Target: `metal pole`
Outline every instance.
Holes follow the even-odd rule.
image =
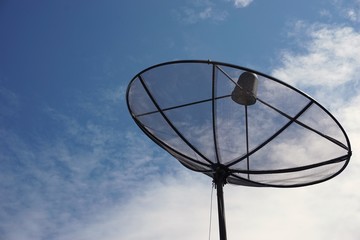
[[[227,239],[226,232],[225,213],[224,205],[223,190],[224,180],[223,182],[223,178],[221,182],[221,178],[216,182],[217,194],[218,211],[219,227],[220,240],[225,240]]]
[[[229,171],[227,167],[223,165],[219,164],[213,166],[214,168],[214,176],[213,181],[215,184],[217,191],[218,214],[219,224],[219,228],[220,240],[227,240],[226,232],[225,213],[224,203],[223,190],[223,186],[224,186],[226,182],[226,178],[228,177],[229,173]]]

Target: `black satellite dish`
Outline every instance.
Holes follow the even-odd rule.
[[[223,193],[223,185],[227,183],[255,187],[299,187],[319,183],[330,179],[345,169],[351,157],[350,141],[340,123],[322,106],[314,99],[297,89],[277,79],[254,70],[226,63],[198,60],[185,60],[162,63],[146,69],[135,76],[129,84],[126,95],[128,107],[133,119],[146,135],[163,148],[189,169],[206,174],[212,178],[217,190],[220,239],[226,240]]]

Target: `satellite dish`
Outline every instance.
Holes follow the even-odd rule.
[[[133,119],[146,135],[172,155],[187,168],[210,176],[215,184],[217,192],[220,239],[226,240],[223,194],[223,185],[227,183],[255,187],[278,187],[282,188],[306,186],[329,180],[345,169],[351,157],[351,146],[347,135],[340,123],[321,105],[314,99],[297,89],[277,79],[254,70],[230,64],[212,61],[194,60],[183,60],[163,63],[147,68],[136,75],[129,84],[126,97],[129,110]]]

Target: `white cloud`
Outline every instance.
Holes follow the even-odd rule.
[[[0,205],[0,235],[0,239],[62,239],[64,234],[61,229],[70,229],[91,216],[105,206],[112,206],[124,195],[130,196],[139,190],[139,186],[146,181],[151,181],[158,173],[165,154],[159,152],[151,142],[126,128],[118,128],[121,118],[113,123],[114,108],[125,112],[126,108],[124,101],[114,102],[119,98],[111,91],[102,91],[96,101],[92,100],[92,104],[84,104],[85,100],[81,101],[79,105],[75,103],[77,113],[68,114],[53,108],[47,108],[38,116],[44,122],[52,126],[54,131],[48,131],[46,136],[35,134],[30,136],[0,127],[1,164],[0,175],[0,194],[2,198]],[[105,111],[111,116],[98,115],[95,110],[100,108],[103,104],[110,108]],[[118,109],[119,103],[124,109]]]
[[[324,25],[317,24],[309,25],[297,22],[293,37],[299,42],[301,42],[302,51],[284,50],[281,54],[281,66],[273,70],[272,75],[286,82],[288,82],[304,90],[311,90],[310,94],[319,100],[328,104],[331,108],[341,106],[350,98],[356,94],[360,81],[358,77],[360,74],[360,59],[358,56],[360,52],[360,33],[353,28],[347,27]]]
[[[355,22],[359,20],[359,17],[357,12],[353,9],[348,9],[347,12],[347,16],[350,20]]]
[[[358,0],[354,0],[346,1],[342,0],[338,0],[332,2],[336,9],[337,9],[337,13],[341,15],[340,16],[350,21],[351,22],[356,23],[360,22],[360,1]]]
[[[252,0],[233,0],[234,4],[235,7],[238,8],[243,8],[248,6],[254,1]]]
[[[360,112],[359,108],[360,104],[360,94],[358,93],[355,97],[351,99],[342,107],[336,110],[334,113],[337,116],[342,120],[343,125],[345,128],[351,141],[352,147],[354,154],[353,158],[358,159],[359,150],[360,142],[360,124],[359,126],[360,118]],[[360,169],[360,165],[359,165],[355,163],[355,168],[356,166]],[[354,165],[349,166],[353,168]],[[354,162],[356,161],[355,159]]]
[[[292,51],[285,50],[281,55],[283,66],[273,71],[274,75],[280,78],[298,85],[337,87],[349,81],[354,81],[360,72],[360,60],[357,55],[360,51],[360,34],[350,27],[338,27],[311,25],[306,33],[311,38],[304,43],[304,52],[300,54]]]
[[[113,240],[121,238],[125,240],[146,239],[197,239],[207,235],[209,222],[207,218],[209,216],[210,198],[210,191],[211,181],[205,182],[201,180],[208,177],[201,178],[196,174],[189,174],[189,171],[184,169],[174,175],[167,175],[163,178],[159,178],[143,185],[143,189],[125,203],[116,207],[112,206],[93,218],[88,220],[75,231],[66,234],[62,239],[85,239],[89,240],[94,239],[103,239]]]
[[[218,3],[220,2],[205,0],[199,0],[195,1],[192,1],[191,4],[183,7],[179,10],[174,11],[175,15],[177,15],[178,19],[183,22],[188,24],[192,24],[196,23],[200,21],[209,20],[216,22],[221,22],[227,19],[229,13]],[[244,8],[249,6],[254,0],[224,0],[233,3],[234,7],[239,8]]]
[[[344,188],[344,181],[349,182],[346,178],[329,183],[311,187],[298,189],[278,189],[250,188],[225,185],[224,192],[228,239],[235,239],[240,236],[245,239],[290,239],[298,240],[307,239],[311,240],[326,239],[334,240],[344,237],[348,240],[356,240],[360,231],[357,224],[360,220],[357,198],[352,198],[357,194],[350,194],[353,188]],[[143,185],[143,190],[132,197],[126,202],[118,205],[103,209],[91,218],[61,230],[62,235],[59,239],[65,240],[70,239],[88,240],[97,239],[115,240],[120,238],[125,240],[146,239],[150,240],[167,239],[179,240],[184,239],[202,239],[208,236],[210,212],[211,178],[183,169],[174,175],[167,175]],[[218,239],[218,225],[216,201],[216,189],[213,196],[213,207],[211,239]]]

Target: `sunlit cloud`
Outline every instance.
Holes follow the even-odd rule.
[[[281,79],[284,79],[298,85],[336,87],[354,79],[360,71],[360,61],[356,53],[360,52],[360,34],[350,27],[342,27],[320,26],[314,25],[306,32],[310,38],[303,46],[305,53],[297,53],[287,50],[283,51],[281,60],[283,64],[281,68],[274,70],[273,74]]]
[[[298,38],[298,42],[302,42],[300,46],[301,51],[285,50],[281,52],[281,66],[275,69],[272,74],[277,78],[295,85],[304,90],[309,89],[310,93],[320,100],[328,102],[329,106],[340,105],[359,92],[356,87],[359,86],[360,62],[358,55],[360,51],[360,33],[352,27],[346,27],[316,24],[310,25],[303,23],[297,23],[294,38]],[[331,101],[336,98],[338,101]],[[303,35],[298,33],[304,32]]]
[[[233,0],[234,4],[235,7],[238,8],[243,8],[248,6],[254,1],[252,0]]]

